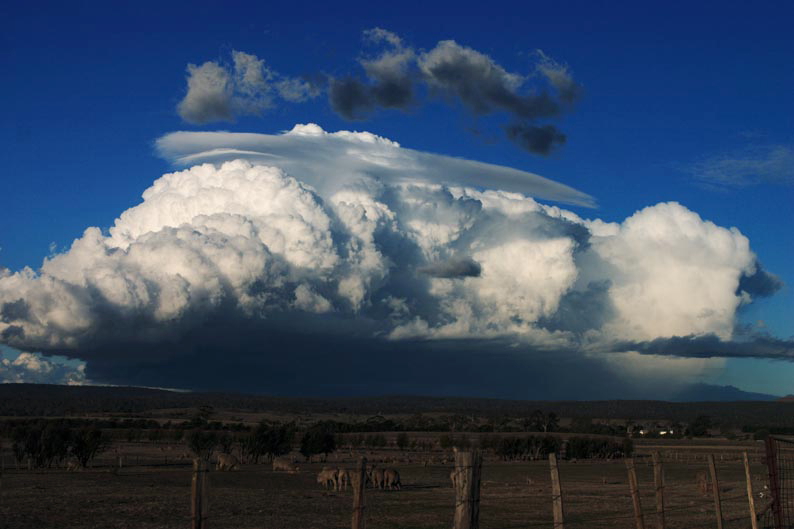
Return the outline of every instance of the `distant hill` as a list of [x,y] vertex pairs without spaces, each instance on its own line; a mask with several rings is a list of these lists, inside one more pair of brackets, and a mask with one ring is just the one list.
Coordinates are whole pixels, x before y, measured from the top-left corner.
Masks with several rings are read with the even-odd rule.
[[[368,416],[377,414],[392,415],[408,415],[418,413],[434,413],[476,415],[482,417],[527,417],[535,410],[555,413],[561,417],[579,417],[605,419],[662,420],[690,422],[700,415],[707,415],[717,422],[734,426],[754,425],[794,427],[794,416],[790,402],[740,400],[733,402],[674,402],[643,400],[579,401],[526,401],[477,398],[404,396],[307,398],[259,396],[224,393],[182,393],[163,390],[130,387],[68,386],[21,384],[1,384],[0,389],[0,416],[78,416],[91,413],[108,413],[128,415],[139,415],[151,410],[173,408],[196,408],[201,406],[257,412],[274,412],[284,414],[319,414],[338,413]],[[728,391],[717,391],[718,395],[734,394]]]
[[770,401],[781,400],[778,396],[760,393],[746,392],[733,386],[720,386],[704,384],[694,384],[687,387],[671,399],[678,402],[724,401]]

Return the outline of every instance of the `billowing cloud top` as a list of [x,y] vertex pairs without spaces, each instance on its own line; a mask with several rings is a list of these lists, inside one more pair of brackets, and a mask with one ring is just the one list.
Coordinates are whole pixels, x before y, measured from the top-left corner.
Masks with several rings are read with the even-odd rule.
[[[108,233],[90,227],[65,253],[46,259],[39,271],[0,272],[0,342],[20,349],[77,356],[87,361],[86,373],[92,380],[121,383],[155,365],[171,379],[138,378],[140,384],[206,387],[221,362],[243,373],[256,363],[272,384],[308,384],[303,368],[313,364],[333,379],[321,387],[350,387],[350,379],[394,379],[397,366],[385,367],[399,350],[437,382],[454,342],[455,355],[472,346],[495,355],[527,355],[532,351],[576,353],[582,358],[613,350],[632,351],[630,345],[674,337],[713,336],[716,344],[733,340],[736,309],[762,292],[751,285],[770,285],[747,240],[737,229],[717,226],[677,203],[662,203],[639,211],[619,224],[583,219],[569,211],[539,203],[526,194],[589,205],[589,196],[530,173],[400,148],[396,143],[367,133],[326,133],[311,124],[281,135],[210,133],[177,133],[162,137],[157,146],[170,159],[192,167],[162,176],[144,193],[142,203],[122,213]],[[427,391],[407,383],[400,390]],[[333,361],[346,355],[355,357],[347,363]]]

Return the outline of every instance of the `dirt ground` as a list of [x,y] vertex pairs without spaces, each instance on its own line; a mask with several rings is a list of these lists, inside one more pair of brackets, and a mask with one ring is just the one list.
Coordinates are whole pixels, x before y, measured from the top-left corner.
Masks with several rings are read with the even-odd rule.
[[[106,453],[94,468],[72,473],[63,469],[33,470],[9,468],[10,458],[6,458],[0,491],[0,529],[33,528],[184,528],[189,526],[191,468],[189,460],[180,458],[181,448],[141,446],[136,453],[133,445],[121,448],[127,455],[123,469],[114,464],[115,453]],[[322,529],[350,527],[352,491],[326,491],[314,480],[323,463],[302,464],[298,475],[271,471],[270,465],[245,465],[238,471],[209,473],[211,529]],[[405,462],[380,464],[399,470],[404,487],[399,491],[366,490],[367,526],[373,529],[448,529],[451,525],[455,500],[449,477],[452,465],[438,463],[438,453],[433,465],[423,466],[424,454],[400,454],[397,450],[366,454],[372,460],[400,458]],[[487,457],[483,467],[480,524],[483,529],[553,527],[549,462],[503,462]],[[625,463],[621,460],[607,461],[562,461],[560,467],[567,527],[618,529],[635,527]],[[684,447],[678,447],[664,459],[667,528],[716,528],[713,496],[700,493],[695,475],[708,469],[705,459],[686,458]],[[719,482],[726,529],[750,527],[743,464],[728,450],[717,456]],[[639,456],[636,462],[646,526],[656,527],[653,475],[649,458]],[[758,509],[766,504],[758,496],[765,483],[765,469],[755,457],[751,468]],[[353,468],[356,457],[328,463]]]

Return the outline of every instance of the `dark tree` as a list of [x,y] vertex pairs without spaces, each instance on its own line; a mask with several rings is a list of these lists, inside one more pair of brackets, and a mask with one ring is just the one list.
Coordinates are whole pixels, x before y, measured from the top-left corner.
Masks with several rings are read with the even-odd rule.
[[700,415],[690,424],[689,429],[689,435],[696,437],[700,437],[707,436],[710,428],[712,427],[712,422],[710,417],[705,415]]
[[77,460],[81,467],[85,468],[92,459],[110,446],[110,441],[108,437],[104,435],[101,429],[94,427],[87,427],[72,432],[70,443],[70,449],[72,454]]
[[405,451],[409,444],[410,440],[408,434],[402,431],[397,437],[396,442],[397,446],[401,451]]
[[194,430],[187,436],[187,445],[196,457],[204,460],[209,461],[218,442],[217,435],[215,432],[207,432],[200,430]]
[[218,443],[221,453],[227,454],[231,454],[235,439],[233,435],[227,432],[218,435]]
[[17,465],[18,466],[23,460],[26,454],[26,442],[28,434],[27,428],[23,426],[13,428],[11,436],[12,440],[12,448]]
[[300,451],[302,455],[308,459],[313,455],[323,453],[327,458],[327,454],[335,451],[336,447],[335,439],[332,432],[322,427],[315,427],[308,430],[302,438]]
[[289,453],[292,447],[292,443],[294,438],[294,427],[290,424],[286,425],[274,426],[270,424],[266,421],[262,421],[252,433],[245,439],[244,444],[249,455],[253,458],[255,463],[258,463],[259,458],[266,455],[271,462],[274,457]]
[[543,412],[539,410],[534,410],[529,419],[529,425],[533,431],[545,431],[546,422],[546,418]]

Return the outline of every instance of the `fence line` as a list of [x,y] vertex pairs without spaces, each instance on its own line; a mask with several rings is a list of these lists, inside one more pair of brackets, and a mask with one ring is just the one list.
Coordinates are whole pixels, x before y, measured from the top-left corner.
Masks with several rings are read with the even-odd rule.
[[[665,482],[663,458],[659,452],[653,452],[650,463],[637,463],[631,458],[625,459],[629,492],[633,509],[633,514],[610,514],[580,517],[564,512],[563,504],[565,484],[560,475],[560,467],[556,454],[549,454],[552,520],[528,520],[515,528],[544,527],[552,529],[564,529],[565,524],[578,525],[634,519],[636,529],[645,529],[645,517],[655,515],[656,529],[666,529],[668,514],[683,515],[696,512],[700,515],[705,513],[714,516],[718,529],[722,529],[725,525],[747,519],[749,514],[752,529],[759,528],[752,483],[749,454],[744,452],[741,461],[742,474],[746,482],[743,493],[723,497],[720,492],[716,461],[712,453],[706,455],[711,482],[713,502],[705,501],[690,502],[686,505],[666,504],[665,493],[677,487],[668,488]],[[455,469],[461,483],[455,486],[456,495],[454,509],[455,529],[477,529],[479,525],[479,511],[482,456],[481,452],[455,452]],[[191,495],[191,528],[196,529],[207,529],[209,497],[208,462],[202,459],[193,460]],[[366,480],[366,458],[361,458],[353,475],[353,500],[352,529],[366,529],[364,491]],[[654,507],[643,509],[641,499],[643,486],[637,478],[637,468],[640,464],[653,469],[652,489],[644,492],[645,496],[656,500]],[[578,479],[568,483],[569,487],[582,483],[604,483],[596,480]],[[9,478],[2,471],[5,464],[0,464],[0,498],[3,493],[3,478]],[[769,458],[769,474],[779,479],[773,466],[776,462],[775,458]],[[573,496],[573,500],[603,496],[582,494]],[[545,482],[541,488],[546,490],[550,482]],[[118,465],[122,466],[122,456],[118,456]],[[741,501],[742,505],[730,503]],[[721,468],[730,467],[724,463]],[[499,526],[508,529],[513,526]]]

